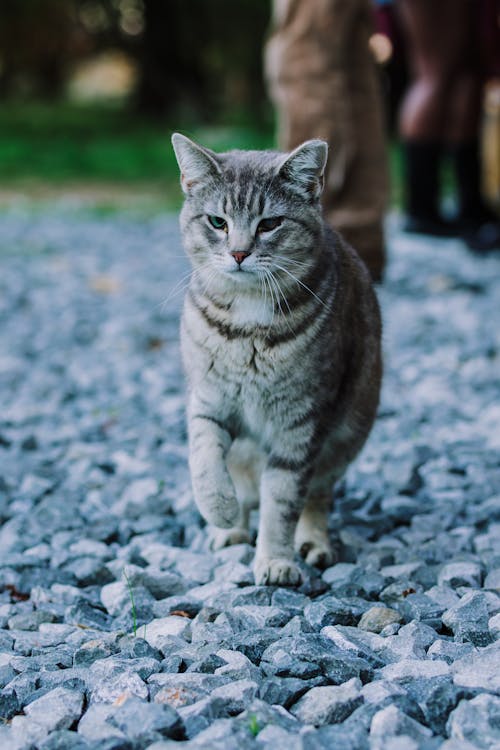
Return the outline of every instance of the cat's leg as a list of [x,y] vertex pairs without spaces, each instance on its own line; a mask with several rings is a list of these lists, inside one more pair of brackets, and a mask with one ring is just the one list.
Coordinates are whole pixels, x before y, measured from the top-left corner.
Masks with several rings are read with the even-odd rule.
[[332,546],[328,531],[328,516],[333,504],[333,485],[343,476],[351,457],[351,451],[344,443],[339,441],[338,436],[349,434],[336,429],[325,443],[321,452],[315,464],[315,470],[309,485],[308,497],[298,522],[295,537],[295,549],[305,560],[308,564],[322,568],[328,567],[338,560],[338,549]]
[[325,491],[320,494],[314,494],[310,492],[305,506],[300,516],[295,533],[295,549],[305,560],[307,564],[324,568],[333,564],[337,558],[337,552],[332,546],[328,533],[328,516],[332,503],[332,491]]
[[257,508],[259,503],[259,483],[263,460],[262,455],[255,443],[249,439],[239,439],[234,442],[227,457],[227,466],[235,487],[240,511],[239,517],[233,528],[223,529],[212,527],[210,531],[210,545],[213,550],[239,543],[250,543],[251,539],[249,531],[249,519],[251,510]]
[[261,486],[260,518],[254,569],[256,583],[260,585],[298,585],[301,580],[301,573],[294,561],[294,538],[295,530],[304,502],[300,479],[296,472],[288,469],[268,466],[263,472]]
[[195,409],[190,409],[188,416],[189,446],[189,463],[194,497],[199,510],[208,523],[221,528],[232,528],[239,517],[240,511],[233,483],[226,467],[226,457],[231,445],[232,439],[229,433],[218,419],[207,414],[198,413]]

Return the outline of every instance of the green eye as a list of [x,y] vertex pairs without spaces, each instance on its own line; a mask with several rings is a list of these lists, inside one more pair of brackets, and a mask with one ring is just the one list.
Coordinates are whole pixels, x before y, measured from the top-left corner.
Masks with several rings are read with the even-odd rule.
[[208,220],[212,226],[216,229],[220,230],[227,231],[227,222],[223,218],[216,216],[208,215]]
[[258,233],[270,232],[276,228],[282,223],[283,219],[282,217],[273,217],[271,218],[266,218],[261,220],[258,225],[257,230]]

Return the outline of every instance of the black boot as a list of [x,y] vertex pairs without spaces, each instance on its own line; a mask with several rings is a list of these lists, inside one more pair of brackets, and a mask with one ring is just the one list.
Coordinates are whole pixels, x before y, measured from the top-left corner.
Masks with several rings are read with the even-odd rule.
[[406,206],[407,214],[404,229],[408,232],[438,236],[453,236],[457,231],[440,216],[439,203],[440,186],[439,175],[443,151],[441,143],[429,141],[405,141],[403,145],[403,153],[405,176]]
[[492,250],[500,249],[500,218],[487,204],[481,194],[481,166],[478,141],[474,140],[456,146],[451,149],[451,157],[456,179],[459,207],[457,221],[459,232],[470,249],[480,252],[488,252]]

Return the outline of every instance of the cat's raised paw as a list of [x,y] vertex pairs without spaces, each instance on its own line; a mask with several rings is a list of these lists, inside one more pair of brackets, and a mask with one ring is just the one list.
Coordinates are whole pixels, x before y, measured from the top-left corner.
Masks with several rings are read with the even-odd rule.
[[216,497],[199,499],[197,501],[198,506],[205,519],[210,525],[227,530],[231,530],[239,520],[240,512],[240,508],[235,496],[227,495],[219,493]]
[[264,558],[255,560],[254,571],[255,581],[257,585],[297,586],[302,582],[302,575],[297,565],[292,561],[285,558]]
[[251,541],[249,533],[247,530],[241,527],[235,527],[228,529],[223,529],[215,527],[211,527],[209,531],[209,545],[212,550],[218,550],[233,545],[243,543],[250,543]]

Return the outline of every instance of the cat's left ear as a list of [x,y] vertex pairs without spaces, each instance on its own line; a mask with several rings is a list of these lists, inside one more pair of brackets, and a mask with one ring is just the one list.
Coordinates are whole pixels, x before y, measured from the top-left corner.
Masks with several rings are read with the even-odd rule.
[[328,155],[328,147],[327,142],[317,139],[307,141],[299,146],[285,157],[279,168],[279,174],[309,199],[318,199],[323,189],[324,173]]
[[219,165],[213,152],[195,143],[185,136],[178,133],[174,133],[171,138],[172,144],[181,173],[181,185],[184,192],[187,193],[200,182],[204,182],[213,177],[222,173]]

